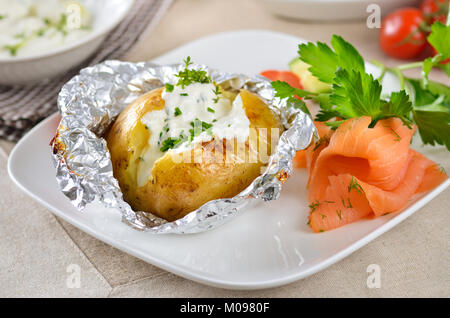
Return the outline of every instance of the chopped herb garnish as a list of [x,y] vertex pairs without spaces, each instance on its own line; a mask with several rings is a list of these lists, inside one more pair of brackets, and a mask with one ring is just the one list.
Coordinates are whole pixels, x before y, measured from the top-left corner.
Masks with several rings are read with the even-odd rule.
[[346,205],[346,203],[344,199],[344,198],[341,197],[341,201],[344,208],[353,208],[352,204],[351,203],[350,198],[347,198],[348,205]]
[[212,132],[212,129],[211,129],[213,125],[200,120],[196,118],[193,122],[190,122],[192,129],[189,130],[190,136],[190,140],[199,135],[203,132],[205,131],[209,134],[213,133]]
[[211,83],[211,79],[208,75],[206,71],[201,69],[197,70],[189,69],[189,65],[193,64],[189,55],[184,61],[185,65],[185,68],[176,75],[175,76],[179,78],[179,79],[176,85],[181,86],[184,90],[184,87],[189,85],[193,83]]
[[23,45],[23,42],[19,43],[15,45],[5,45],[3,48],[7,50],[8,50],[11,55],[12,56],[16,56],[17,54],[18,49]]
[[217,119],[213,119],[212,121],[213,123],[217,122]]
[[45,33],[46,29],[44,28],[42,28],[37,31],[37,36],[42,37]]
[[182,114],[182,112],[179,107],[176,107],[175,109],[174,116],[176,117]]
[[324,232],[324,230],[322,229],[320,229],[319,232]]
[[172,92],[174,88],[174,85],[167,83],[166,82],[165,87],[166,91],[168,92]]
[[342,220],[342,214],[341,210],[337,210],[336,212],[340,220]]
[[14,35],[14,38],[20,39],[24,39],[25,37],[25,32],[21,32],[21,33]]
[[188,94],[186,93],[180,93],[180,96],[188,96]]
[[146,125],[144,125],[145,129],[148,130],[149,130],[149,127]]
[[309,205],[310,211],[310,213],[314,212],[320,205],[319,201],[315,200],[317,201],[315,201]]
[[326,215],[319,213],[322,218],[323,219],[327,217]]
[[0,15],[0,20],[4,19],[6,17],[4,15]]
[[46,18],[43,19],[43,20],[46,25],[50,25],[51,23],[50,19]]
[[207,109],[208,112],[215,113],[215,110],[209,107]]
[[55,26],[56,29],[62,33],[64,34],[62,35],[67,35],[67,29],[66,31],[67,25],[67,15],[63,13],[62,15],[61,13],[61,17],[59,21]]
[[215,102],[213,103],[218,103],[220,97],[218,96],[222,94],[221,93],[218,86],[215,86],[215,90],[213,90],[213,91],[216,96],[216,97],[213,101]]
[[364,191],[362,187],[357,182],[354,178],[353,176],[348,187],[348,192],[351,192],[352,189],[355,189],[358,193],[362,194]]

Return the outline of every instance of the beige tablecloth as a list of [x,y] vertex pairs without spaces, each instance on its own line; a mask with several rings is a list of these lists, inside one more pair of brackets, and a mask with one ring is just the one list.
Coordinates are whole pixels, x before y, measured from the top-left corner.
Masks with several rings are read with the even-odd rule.
[[[22,193],[7,176],[6,161],[13,144],[0,140],[0,296],[6,297],[21,296],[46,296],[125,297],[133,296],[232,297],[344,297],[351,296],[366,297],[415,296],[450,297],[449,252],[450,231],[449,224],[450,189],[446,190],[426,206],[395,228],[338,263],[321,272],[303,280],[282,287],[256,291],[231,291],[207,287],[173,275],[117,250],[95,239],[56,217]],[[177,0],[160,23],[126,58],[131,61],[148,60],[182,44],[201,36],[222,31],[242,29],[269,29],[288,33],[312,40],[328,41],[334,32],[341,35],[357,47],[367,59],[375,58],[390,64],[399,63],[385,57],[379,50],[377,42],[377,30],[370,30],[361,22],[307,24],[277,19],[260,6],[259,1],[227,0]],[[424,147],[423,152],[450,170],[450,155],[441,148]],[[367,267],[371,264],[379,264],[381,271],[381,288],[367,288]],[[82,274],[81,288],[67,288],[67,280],[71,278],[66,268],[71,264],[77,264]],[[442,81],[449,80],[442,74],[434,71],[432,78]]]

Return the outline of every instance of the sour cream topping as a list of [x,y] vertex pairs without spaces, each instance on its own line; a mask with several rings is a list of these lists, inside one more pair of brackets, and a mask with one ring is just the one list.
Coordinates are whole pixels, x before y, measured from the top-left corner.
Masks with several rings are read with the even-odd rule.
[[164,110],[148,112],[141,118],[141,122],[150,130],[150,136],[147,146],[141,155],[138,171],[138,186],[144,186],[151,174],[154,163],[168,151],[178,152],[192,149],[197,143],[209,141],[213,138],[224,139],[235,139],[239,142],[244,142],[248,139],[250,122],[245,113],[241,96],[237,95],[233,101],[221,95],[215,85],[211,83],[193,83],[185,87],[174,86],[172,91],[164,89],[162,96],[165,102]]

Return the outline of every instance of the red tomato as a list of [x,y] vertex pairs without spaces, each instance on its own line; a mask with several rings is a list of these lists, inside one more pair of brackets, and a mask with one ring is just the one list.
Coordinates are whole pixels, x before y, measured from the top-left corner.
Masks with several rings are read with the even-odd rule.
[[421,4],[420,9],[423,16],[429,25],[433,24],[435,21],[439,21],[445,24],[449,8],[449,4],[448,0],[424,0]]
[[415,8],[403,8],[395,11],[386,16],[382,23],[379,39],[379,44],[385,53],[393,57],[401,59],[408,59],[416,57],[425,49],[427,43],[425,33],[421,30],[420,26],[425,23],[420,10]]
[[273,81],[279,80],[282,81],[286,82],[293,87],[301,89],[303,89],[303,87],[301,84],[299,77],[293,73],[289,71],[267,70],[262,72],[261,71],[261,75]]

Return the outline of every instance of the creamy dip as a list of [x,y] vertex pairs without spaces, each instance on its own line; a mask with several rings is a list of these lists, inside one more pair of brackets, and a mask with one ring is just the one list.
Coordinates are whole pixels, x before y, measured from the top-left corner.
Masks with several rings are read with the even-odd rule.
[[174,85],[169,92],[166,87],[162,94],[165,104],[164,110],[148,112],[142,117],[141,122],[150,130],[150,137],[148,143],[141,156],[141,160],[138,170],[138,186],[144,186],[151,173],[154,163],[168,151],[180,152],[191,148],[196,144],[212,140],[212,138],[225,139],[231,139],[235,138],[240,142],[244,142],[248,139],[250,122],[246,115],[240,94],[231,100],[220,93],[218,87],[212,83],[193,83],[184,87]]
[[5,57],[28,56],[51,51],[73,43],[84,37],[90,33],[91,15],[80,2],[72,0],[0,0],[0,57]]

